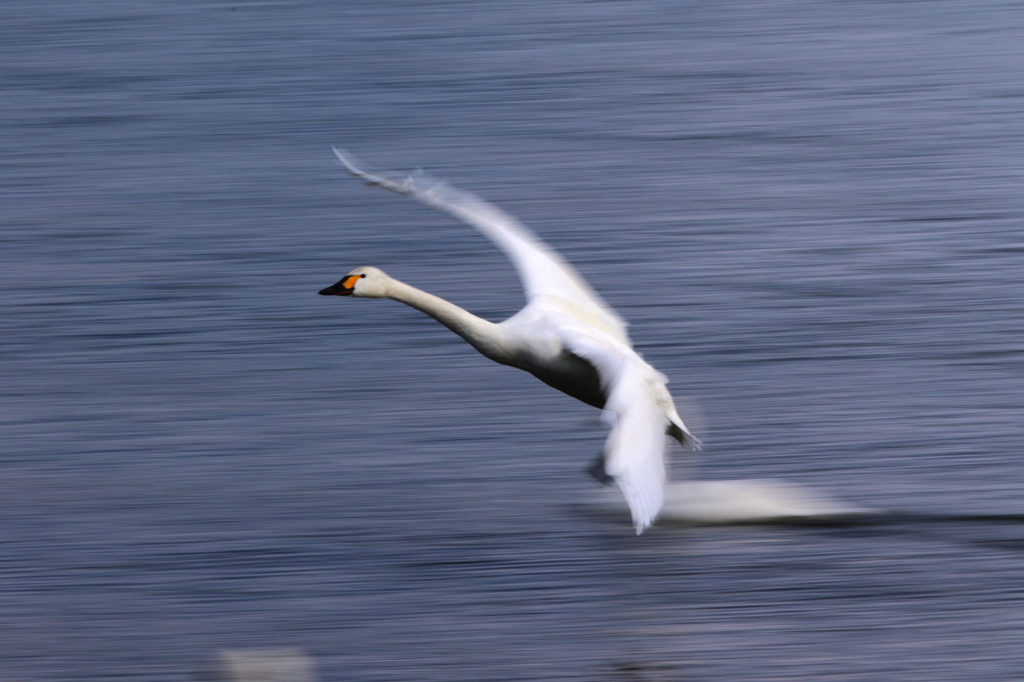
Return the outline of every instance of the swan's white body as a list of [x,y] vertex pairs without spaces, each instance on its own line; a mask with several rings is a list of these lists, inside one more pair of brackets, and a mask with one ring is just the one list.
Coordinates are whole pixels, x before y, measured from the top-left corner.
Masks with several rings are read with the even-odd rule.
[[655,520],[664,502],[665,473],[664,458],[666,432],[688,448],[699,445],[678,415],[665,384],[668,380],[633,351],[626,324],[565,260],[511,216],[474,195],[420,175],[397,179],[366,173],[355,166],[353,160],[335,148],[336,155],[353,174],[374,185],[418,200],[472,225],[505,251],[517,270],[529,301],[525,308],[508,320],[496,324],[482,319],[445,300],[395,280],[376,268],[358,268],[321,294],[387,298],[403,302],[437,319],[491,360],[528,371],[546,383],[589,404],[605,409],[612,427],[605,447],[605,472],[614,479],[627,501],[638,535]]

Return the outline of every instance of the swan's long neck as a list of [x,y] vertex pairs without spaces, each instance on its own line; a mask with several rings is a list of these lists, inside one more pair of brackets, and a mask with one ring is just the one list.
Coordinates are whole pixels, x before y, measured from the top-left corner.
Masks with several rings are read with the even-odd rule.
[[501,362],[501,345],[496,324],[483,319],[442,298],[426,292],[392,278],[388,290],[388,297],[417,309],[430,316],[461,337],[485,356]]

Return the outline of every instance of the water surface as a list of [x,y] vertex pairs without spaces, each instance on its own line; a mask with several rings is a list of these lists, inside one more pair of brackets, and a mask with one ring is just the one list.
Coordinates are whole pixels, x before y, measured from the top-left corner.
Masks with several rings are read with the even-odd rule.
[[[0,23],[4,112],[0,142],[0,416],[1,434],[0,678],[16,680],[186,680],[218,650],[291,645],[311,654],[323,680],[873,680],[1008,680],[1024,669],[1024,469],[1019,458],[1024,422],[1024,229],[1024,14],[1006,2],[668,2],[382,3],[7,2]],[[438,213],[347,179],[329,153],[334,143],[385,169],[421,166],[508,209],[561,251],[629,321],[637,347],[662,372],[707,446],[697,465],[680,453],[675,472],[707,479],[778,477],[893,514],[880,521],[829,527],[656,528],[636,539],[627,520],[584,511],[592,484],[582,472],[605,438],[596,412],[509,368],[491,364],[433,321],[394,302],[322,299],[315,292],[357,265],[372,265],[497,321],[522,306],[515,272],[487,241]]]

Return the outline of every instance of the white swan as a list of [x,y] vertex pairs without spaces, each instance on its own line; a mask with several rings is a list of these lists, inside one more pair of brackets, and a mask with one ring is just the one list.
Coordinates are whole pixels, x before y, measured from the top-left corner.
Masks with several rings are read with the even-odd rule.
[[339,160],[356,176],[371,184],[418,200],[470,224],[503,249],[517,269],[528,299],[526,307],[509,319],[497,324],[484,320],[443,299],[393,279],[377,268],[359,267],[319,294],[394,299],[426,313],[459,335],[483,355],[499,363],[523,369],[553,387],[592,406],[604,409],[612,428],[604,449],[604,472],[614,479],[628,503],[638,535],[655,520],[664,503],[665,469],[663,458],[666,432],[686,447],[698,448],[699,442],[681,421],[666,386],[667,379],[633,351],[625,323],[570,265],[514,218],[476,196],[420,174],[398,179],[363,172],[344,152],[333,149]]

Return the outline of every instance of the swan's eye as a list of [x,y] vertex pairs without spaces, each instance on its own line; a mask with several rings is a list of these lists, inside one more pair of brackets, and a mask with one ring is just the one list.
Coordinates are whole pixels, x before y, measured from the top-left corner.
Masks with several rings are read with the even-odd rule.
[[367,275],[366,274],[362,274],[361,273],[360,278],[366,278]]

